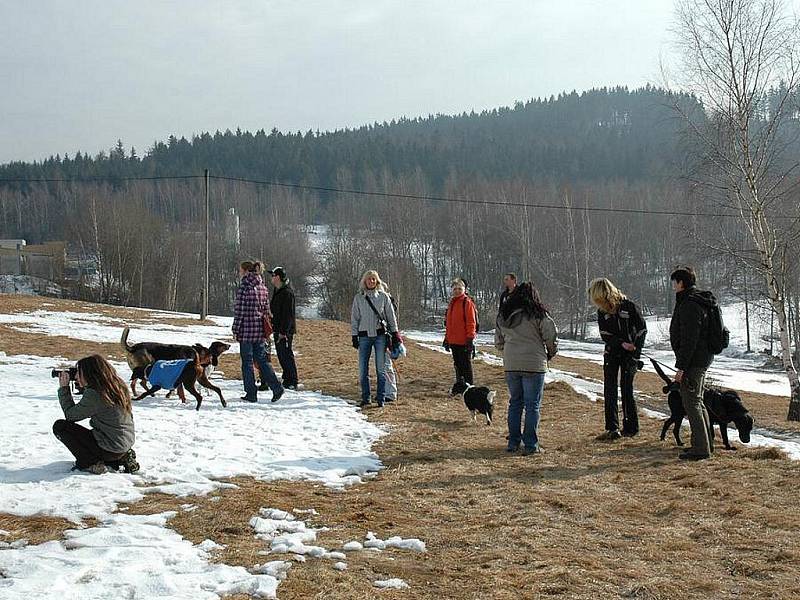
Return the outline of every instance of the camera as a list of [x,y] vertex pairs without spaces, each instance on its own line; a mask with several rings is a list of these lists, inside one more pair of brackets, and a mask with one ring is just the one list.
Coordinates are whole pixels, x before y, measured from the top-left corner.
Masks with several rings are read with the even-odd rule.
[[51,378],[58,378],[61,373],[69,373],[69,380],[72,382],[76,381],[77,373],[77,369],[78,368],[75,366],[57,369],[51,370]]

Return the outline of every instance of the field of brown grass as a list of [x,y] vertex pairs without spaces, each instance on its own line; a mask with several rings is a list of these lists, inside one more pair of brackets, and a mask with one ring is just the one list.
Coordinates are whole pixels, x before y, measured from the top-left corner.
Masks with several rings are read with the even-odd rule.
[[[445,395],[453,373],[450,357],[409,343],[409,356],[400,364],[400,401],[383,409],[368,409],[369,418],[386,425],[390,433],[375,447],[386,467],[375,479],[339,492],[311,483],[234,480],[238,487],[216,493],[222,499],[191,498],[198,510],[180,512],[169,524],[194,543],[209,538],[227,546],[218,556],[221,562],[249,567],[265,560],[247,522],[261,507],[317,509],[313,524],[327,526],[317,543],[332,549],[371,530],[379,536],[417,537],[427,542],[427,554],[399,551],[349,554],[347,572],[334,571],[329,561],[313,559],[293,567],[277,592],[283,599],[332,598],[756,598],[787,599],[800,597],[800,517],[797,513],[797,484],[800,466],[773,450],[756,448],[717,453],[711,461],[683,464],[672,441],[659,442],[660,421],[642,416],[640,436],[611,443],[593,440],[603,427],[602,405],[586,399],[561,382],[546,386],[540,431],[544,454],[526,457],[504,453],[507,396],[501,368],[475,363],[476,379],[498,391],[495,425],[474,425],[461,402]],[[296,344],[300,377],[307,387],[354,401],[358,400],[356,353],[350,346],[348,328],[340,322],[302,321]],[[46,338],[0,326],[0,351],[76,357],[96,351],[120,357],[117,345]],[[0,528],[10,531],[9,539],[55,540],[68,524],[51,518],[21,519],[0,514]],[[792,429],[784,420],[787,399],[747,394],[745,398],[760,425]],[[186,499],[154,494],[129,507],[130,512],[148,513],[179,507]],[[68,309],[104,312],[122,321],[143,318],[139,311],[70,303]],[[555,367],[600,379],[600,368],[583,361],[558,358]],[[387,576],[404,578],[412,587],[404,591],[376,591],[370,580]],[[37,300],[0,296],[0,311],[32,310]],[[636,383],[657,398],[660,384],[654,375],[640,374]],[[238,356],[224,356],[223,367],[228,377],[238,377]]]

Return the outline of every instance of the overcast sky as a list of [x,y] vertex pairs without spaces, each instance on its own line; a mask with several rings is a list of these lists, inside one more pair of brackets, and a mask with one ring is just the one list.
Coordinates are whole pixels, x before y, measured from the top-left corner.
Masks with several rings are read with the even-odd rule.
[[142,155],[156,140],[220,129],[328,130],[400,117],[477,110],[512,104],[519,100],[600,86],[659,83],[659,56],[668,50],[673,0],[619,0],[421,1],[398,0],[174,1],[0,0],[0,162],[40,159],[54,153],[95,152],[112,147],[118,138]]

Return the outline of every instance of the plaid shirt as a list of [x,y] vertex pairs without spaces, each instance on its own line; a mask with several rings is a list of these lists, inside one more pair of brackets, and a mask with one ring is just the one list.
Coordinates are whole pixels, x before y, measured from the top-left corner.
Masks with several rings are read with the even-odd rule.
[[260,276],[254,273],[248,273],[242,279],[239,287],[236,292],[234,308],[234,320],[232,329],[235,339],[240,342],[259,342],[265,339],[263,329],[262,314],[268,314],[269,298],[268,291]]

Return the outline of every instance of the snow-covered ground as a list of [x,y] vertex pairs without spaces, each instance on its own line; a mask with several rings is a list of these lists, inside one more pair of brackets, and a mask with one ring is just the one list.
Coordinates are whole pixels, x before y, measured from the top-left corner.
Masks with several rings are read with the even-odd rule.
[[[238,592],[273,598],[279,581],[274,572],[255,572],[212,562],[213,541],[195,546],[169,528],[170,513],[145,517],[128,516],[117,511],[119,503],[135,502],[153,490],[180,496],[211,494],[226,485],[220,479],[241,475],[264,479],[305,479],[340,488],[373,476],[382,466],[371,446],[385,433],[344,400],[312,391],[287,391],[279,402],[271,404],[266,393],[257,405],[239,401],[242,381],[217,379],[229,406],[223,409],[215,395],[206,395],[200,411],[194,411],[194,401],[184,405],[176,398],[168,399],[161,395],[134,404],[137,438],[135,447],[142,469],[137,475],[111,474],[100,476],[71,472],[72,457],[51,432],[52,423],[63,416],[56,394],[57,386],[49,371],[66,360],[0,353],[0,397],[4,414],[0,428],[0,512],[24,516],[41,515],[61,516],[78,524],[87,517],[97,518],[98,526],[67,531],[66,539],[33,546],[5,543],[0,531],[0,593],[2,599],[62,598],[214,598]],[[104,315],[42,310],[26,314],[0,315],[0,321],[20,330],[79,339],[118,342],[122,324]],[[214,319],[219,325],[176,326],[152,322],[144,317],[132,329],[130,341],[203,342],[229,338],[230,319]],[[126,363],[114,364],[125,381],[130,373]]]

